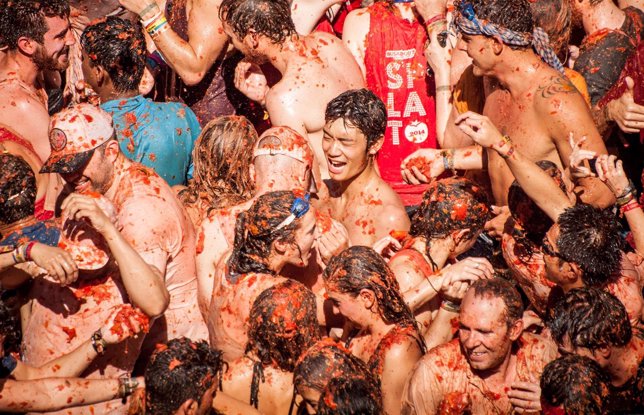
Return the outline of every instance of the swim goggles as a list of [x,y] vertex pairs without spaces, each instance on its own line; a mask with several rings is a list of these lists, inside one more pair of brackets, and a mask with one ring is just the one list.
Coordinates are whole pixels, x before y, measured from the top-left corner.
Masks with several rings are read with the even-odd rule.
[[306,193],[303,197],[299,197],[295,198],[290,210],[290,215],[285,218],[282,222],[275,227],[275,231],[279,230],[291,224],[296,219],[298,219],[305,215],[310,209],[310,194]]

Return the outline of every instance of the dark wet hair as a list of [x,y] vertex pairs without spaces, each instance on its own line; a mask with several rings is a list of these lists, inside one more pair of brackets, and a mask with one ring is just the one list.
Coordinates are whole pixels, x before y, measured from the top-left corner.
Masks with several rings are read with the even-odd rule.
[[325,123],[331,123],[341,118],[345,123],[354,127],[364,134],[367,142],[367,150],[385,134],[387,119],[386,107],[382,100],[370,90],[364,88],[347,91],[339,95],[328,103],[325,112]]
[[278,230],[275,228],[290,215],[290,211],[296,196],[292,191],[276,191],[261,195],[257,198],[248,211],[239,214],[236,221],[234,245],[232,254],[228,261],[229,272],[233,275],[239,275],[252,272],[274,274],[268,267],[267,263],[273,241],[280,239],[291,243],[294,239],[294,233],[299,223],[297,219],[290,224]]
[[278,44],[282,43],[290,36],[297,34],[291,15],[290,5],[288,1],[284,0],[223,0],[219,8],[219,16],[221,20],[231,27],[234,33],[242,40],[252,31],[269,38],[273,43]]
[[[472,5],[477,18],[479,20],[483,19],[489,22],[513,31],[532,34],[534,27],[532,12],[528,0],[460,0],[457,5],[459,8],[468,3]],[[530,47],[526,46],[521,48]]]
[[99,65],[108,73],[116,91],[121,92],[126,92],[137,89],[143,75],[146,61],[147,50],[141,24],[137,21],[136,23],[116,17],[110,16],[87,26],[81,37],[81,44],[90,61],[92,66]]
[[561,300],[555,305],[552,318],[548,323],[554,340],[561,345],[566,337],[570,338],[571,345],[576,348],[582,347],[592,350],[607,346],[621,347],[627,345],[632,337],[632,330],[626,310],[620,300],[605,291],[595,288],[582,288],[572,290]]
[[572,21],[571,17],[572,13],[570,0],[539,0],[537,1],[529,1],[535,26],[540,27],[547,33],[550,45],[563,63],[565,61],[572,28]]
[[567,209],[558,217],[559,235],[556,242],[558,251],[567,261],[573,262],[579,266],[583,272],[582,279],[588,286],[598,286],[607,282],[620,268],[624,239],[620,236],[621,226],[609,209],[604,210],[585,204],[578,204]]
[[251,391],[250,404],[258,408],[259,383],[264,381],[263,367],[274,365],[284,371],[292,372],[298,359],[319,337],[319,327],[317,319],[316,297],[313,292],[297,281],[289,280],[264,290],[256,299],[250,311],[249,322],[248,343],[245,351],[255,353],[259,361],[254,364]]
[[18,40],[22,37],[32,39],[41,44],[44,44],[44,37],[49,29],[45,17],[53,17],[68,18],[70,11],[70,7],[67,0],[2,0],[0,3],[0,46],[7,46],[9,50],[15,50],[18,46]]
[[484,298],[498,298],[502,300],[505,306],[506,327],[510,328],[515,322],[523,317],[524,308],[521,296],[515,287],[508,281],[499,277],[489,279],[480,279],[471,284],[470,290],[473,290],[475,297]]
[[193,182],[178,195],[183,204],[196,203],[200,197],[208,201],[211,209],[221,209],[245,202],[251,198],[255,188],[254,180],[250,175],[250,166],[253,160],[253,154],[252,150],[258,138],[256,130],[250,122],[243,116],[222,116],[214,119],[205,126],[196,142],[193,150],[194,176]]
[[342,377],[332,379],[327,386],[320,398],[317,410],[317,415],[382,415],[383,411],[381,393],[378,385],[367,378],[357,377]]
[[[515,223],[512,234],[525,250],[526,255],[528,260],[533,252],[533,247],[540,246],[546,233],[552,226],[553,222],[546,213],[541,210],[537,205],[523,190],[515,179],[508,190],[508,207]],[[536,163],[539,167],[550,175],[558,184],[560,189],[564,192],[567,190],[563,181],[561,172],[556,164],[548,160],[541,160]]]
[[4,337],[2,345],[5,357],[10,353],[19,353],[21,349],[20,347],[22,338],[22,332],[19,317],[19,313],[9,308],[3,300],[0,300],[0,335]]
[[[455,231],[469,229],[473,236],[482,231],[489,216],[489,199],[484,189],[468,179],[455,177],[438,180],[431,183],[423,195],[423,199],[416,213],[413,217],[410,231],[410,235],[417,237],[422,235],[427,241],[426,255],[431,259],[430,252],[430,241],[435,238],[443,238]],[[436,267],[432,260],[432,267]]]
[[331,259],[326,268],[323,275],[326,285],[337,291],[357,297],[362,290],[371,290],[375,295],[379,315],[388,324],[416,325],[416,321],[412,312],[405,302],[400,291],[399,285],[393,273],[383,258],[370,247],[362,246],[353,246],[346,249]]
[[153,353],[149,364],[145,371],[146,395],[146,403],[147,413],[158,415],[172,415],[188,398],[199,402],[206,391],[218,380],[221,391],[221,377],[226,365],[223,361],[220,351],[211,349],[205,341],[195,342],[186,338],[178,338],[169,341],[166,345],[157,345],[157,350]]
[[18,156],[6,153],[0,153],[0,223],[10,224],[34,214],[35,202],[37,191],[35,174],[27,162],[22,158]]
[[552,407],[562,407],[566,415],[601,415],[605,413],[604,407],[609,394],[608,384],[609,380],[598,364],[590,358],[573,354],[569,354],[559,358],[547,364],[543,371],[540,381],[541,393],[541,400]]
[[366,376],[371,376],[366,364],[343,346],[333,340],[327,338],[319,341],[307,350],[297,363],[294,370],[294,387],[298,391],[305,387],[316,390],[321,393],[331,379],[339,377]]

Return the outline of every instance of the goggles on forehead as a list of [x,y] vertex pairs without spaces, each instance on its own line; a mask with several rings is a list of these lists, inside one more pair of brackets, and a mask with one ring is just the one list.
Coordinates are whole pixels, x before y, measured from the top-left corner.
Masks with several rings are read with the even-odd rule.
[[295,219],[298,219],[305,215],[310,209],[310,194],[306,193],[303,197],[299,197],[295,198],[290,210],[290,215],[285,218],[282,222],[275,227],[275,231],[279,230],[293,223]]

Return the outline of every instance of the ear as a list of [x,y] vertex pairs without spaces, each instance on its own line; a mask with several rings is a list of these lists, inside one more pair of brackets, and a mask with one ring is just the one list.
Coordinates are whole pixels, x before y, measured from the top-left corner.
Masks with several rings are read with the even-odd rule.
[[569,269],[568,269],[570,276],[566,276],[571,280],[575,280],[579,278],[582,278],[583,272],[583,271],[576,263],[572,262],[565,262],[564,266],[567,265]]
[[373,143],[372,144],[368,151],[369,156],[374,156],[379,152],[382,147],[384,143],[384,135],[382,135]]
[[117,140],[110,140],[106,145],[105,152],[105,156],[110,162],[114,163],[116,160],[120,151],[119,144]]
[[277,238],[273,243],[273,250],[278,254],[282,255],[282,254],[286,253],[290,245],[290,243],[281,238]]
[[461,242],[470,238],[471,233],[469,229],[461,229],[461,230],[453,232],[452,234],[452,238],[455,244],[456,245],[457,245]]
[[249,31],[244,39],[244,44],[250,48],[252,49],[256,49],[259,45],[260,41],[260,36],[255,30],[251,29],[249,29]]
[[175,415],[194,415],[196,412],[198,407],[197,402],[192,399],[188,399],[180,406],[174,414]]
[[95,65],[91,65],[91,69],[93,72],[98,86],[103,86],[109,82],[110,80],[109,75],[105,69],[101,66],[97,64]]
[[358,297],[362,303],[367,309],[371,309],[375,303],[376,302],[376,298],[374,292],[370,290],[366,289],[362,289],[359,294]]
[[609,360],[609,359],[611,355],[611,348],[608,346],[602,346],[592,351],[597,361],[600,358],[604,360]]
[[513,323],[509,329],[509,336],[512,341],[516,341],[521,335],[523,331],[524,328],[523,319],[519,318],[518,320]]
[[491,38],[492,44],[492,50],[496,56],[500,55],[503,51],[505,47],[505,45],[500,37],[501,36],[496,35]]
[[23,36],[18,39],[17,44],[19,50],[26,55],[31,56],[35,53],[37,49],[40,44],[33,39]]

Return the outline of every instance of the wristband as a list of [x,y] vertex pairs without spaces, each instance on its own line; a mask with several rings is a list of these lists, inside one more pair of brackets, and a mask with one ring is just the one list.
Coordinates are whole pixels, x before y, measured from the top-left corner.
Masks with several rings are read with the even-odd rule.
[[454,175],[456,172],[455,173],[454,162],[454,158],[455,150],[453,149],[450,149],[442,151],[443,163],[443,164],[445,171],[451,171]]
[[504,154],[499,153],[499,154],[503,159],[507,159],[511,157],[513,154],[515,150],[515,148],[512,144],[508,151]]
[[443,85],[435,87],[435,92],[443,92],[443,91],[447,92],[451,92],[451,86],[449,85]]
[[97,353],[97,354],[101,355],[105,353],[106,343],[103,337],[101,330],[100,329],[98,330],[92,334],[91,338],[91,342],[92,346]]
[[136,379],[131,378],[129,374],[126,374],[119,377],[119,387],[118,391],[120,398],[124,398],[132,394],[137,387],[138,387],[139,383]]
[[32,261],[31,252],[32,248],[36,245],[37,242],[35,241],[31,241],[26,245],[25,252],[25,257],[26,261]]
[[631,201],[619,208],[622,214],[634,209],[643,207],[634,199],[631,199]]
[[449,312],[458,313],[460,312],[460,304],[455,303],[451,301],[443,299],[442,303],[441,304],[441,308],[442,308]]
[[630,192],[616,199],[616,207],[621,208],[632,200],[636,198],[634,192]]
[[160,16],[151,23],[145,27],[146,30],[151,37],[154,37],[166,30],[167,30],[167,25],[168,23],[165,15],[161,14]]
[[27,262],[26,253],[26,249],[28,244],[21,244],[16,247],[12,252],[12,258],[16,264],[21,263]]
[[630,195],[634,195],[633,194],[635,191],[635,187],[631,180],[629,178],[629,182],[628,184],[624,189],[624,190],[621,195],[617,196],[616,195],[616,199],[622,199]]
[[[158,4],[157,6],[156,2],[152,2],[142,10],[139,14],[140,18],[142,19],[144,15],[145,15],[156,7],[158,10]],[[155,19],[156,18],[156,14],[155,16],[151,19]]]
[[432,17],[425,22],[426,27],[427,26],[431,25],[431,24],[441,20],[445,20],[446,16],[443,12]]

